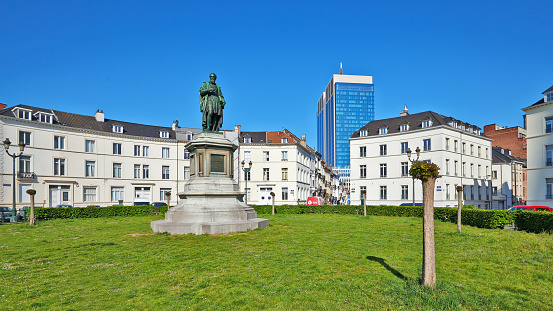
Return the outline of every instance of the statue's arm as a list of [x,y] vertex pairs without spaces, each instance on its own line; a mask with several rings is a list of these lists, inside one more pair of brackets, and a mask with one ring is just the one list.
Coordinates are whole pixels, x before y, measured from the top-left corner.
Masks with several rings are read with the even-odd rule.
[[201,87],[200,90],[200,96],[204,96],[207,95],[208,91],[208,87],[205,82],[204,82]]
[[226,102],[221,91],[221,88],[218,86],[219,99],[221,104],[221,107],[225,108],[224,107],[226,103]]

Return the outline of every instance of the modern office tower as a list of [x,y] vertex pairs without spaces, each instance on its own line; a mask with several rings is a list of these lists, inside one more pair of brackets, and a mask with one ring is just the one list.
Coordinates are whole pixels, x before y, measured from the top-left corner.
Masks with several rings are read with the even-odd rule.
[[350,162],[350,154],[349,139],[353,133],[370,121],[374,120],[374,87],[371,76],[334,74],[317,103],[317,150],[329,166],[343,168],[348,167]]

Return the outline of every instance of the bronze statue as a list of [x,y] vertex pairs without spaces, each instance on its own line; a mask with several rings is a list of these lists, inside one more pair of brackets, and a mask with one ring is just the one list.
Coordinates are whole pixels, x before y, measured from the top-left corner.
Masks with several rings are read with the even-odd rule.
[[221,127],[223,123],[223,110],[226,103],[222,94],[221,89],[215,82],[217,75],[211,72],[209,82],[203,82],[199,92],[200,100],[200,109],[203,114],[202,119],[202,128],[205,130],[217,132]]

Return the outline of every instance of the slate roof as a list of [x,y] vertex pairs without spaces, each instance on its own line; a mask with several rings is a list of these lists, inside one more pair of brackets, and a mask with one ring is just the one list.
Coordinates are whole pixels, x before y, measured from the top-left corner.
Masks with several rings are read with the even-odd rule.
[[551,86],[551,87],[544,91],[542,94],[544,94],[548,92],[553,91],[553,86]]
[[76,128],[85,129],[109,133],[113,133],[112,129],[113,125],[118,125],[123,127],[123,133],[119,133],[117,134],[156,138],[160,138],[160,131],[165,131],[169,132],[169,139],[175,139],[175,133],[171,127],[165,127],[133,123],[105,118],[103,122],[97,121],[95,116],[89,116],[65,112],[56,110],[52,110],[24,105],[15,105],[17,106],[8,107],[1,111],[0,110],[0,115],[16,118],[12,111],[14,108],[19,107],[31,110],[32,120],[30,121],[39,122],[33,114],[38,111],[42,112],[53,113],[55,116],[53,123],[54,124]]
[[244,138],[247,137],[251,138],[251,143],[266,143],[266,133],[265,131],[261,132],[250,132],[242,131],[240,134],[240,143],[244,143]]
[[[379,135],[379,128],[388,127],[388,134],[400,132],[400,125],[409,124],[409,130],[405,132],[422,129],[422,122],[428,120],[432,121],[431,127],[446,125],[452,121],[457,122],[458,125],[465,125],[465,127],[469,127],[480,130],[479,126],[472,125],[454,118],[441,115],[432,111],[422,112],[393,118],[370,121],[351,136],[353,138],[360,137],[360,131],[368,130],[367,136],[372,136]],[[486,137],[485,135],[481,134],[480,136]]]
[[[492,163],[510,163],[514,161],[526,163],[526,160],[522,158],[507,154],[509,153],[509,149],[505,149],[501,148],[502,147],[492,147]],[[500,151],[503,149],[504,153]]]

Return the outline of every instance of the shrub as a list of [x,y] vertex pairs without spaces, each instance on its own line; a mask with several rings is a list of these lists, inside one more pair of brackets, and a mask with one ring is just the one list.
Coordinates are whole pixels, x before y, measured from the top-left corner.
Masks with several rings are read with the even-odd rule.
[[76,218],[93,218],[117,216],[135,216],[150,215],[158,210],[163,214],[167,211],[167,207],[157,208],[150,206],[143,205],[141,206],[119,206],[97,207],[79,207],[69,208],[57,207],[41,208],[35,209],[35,217],[38,219],[53,219]]
[[519,230],[523,230],[528,232],[539,233],[545,232],[549,233],[553,233],[553,213],[547,212],[540,212],[520,210],[512,213],[516,215],[515,224]]

